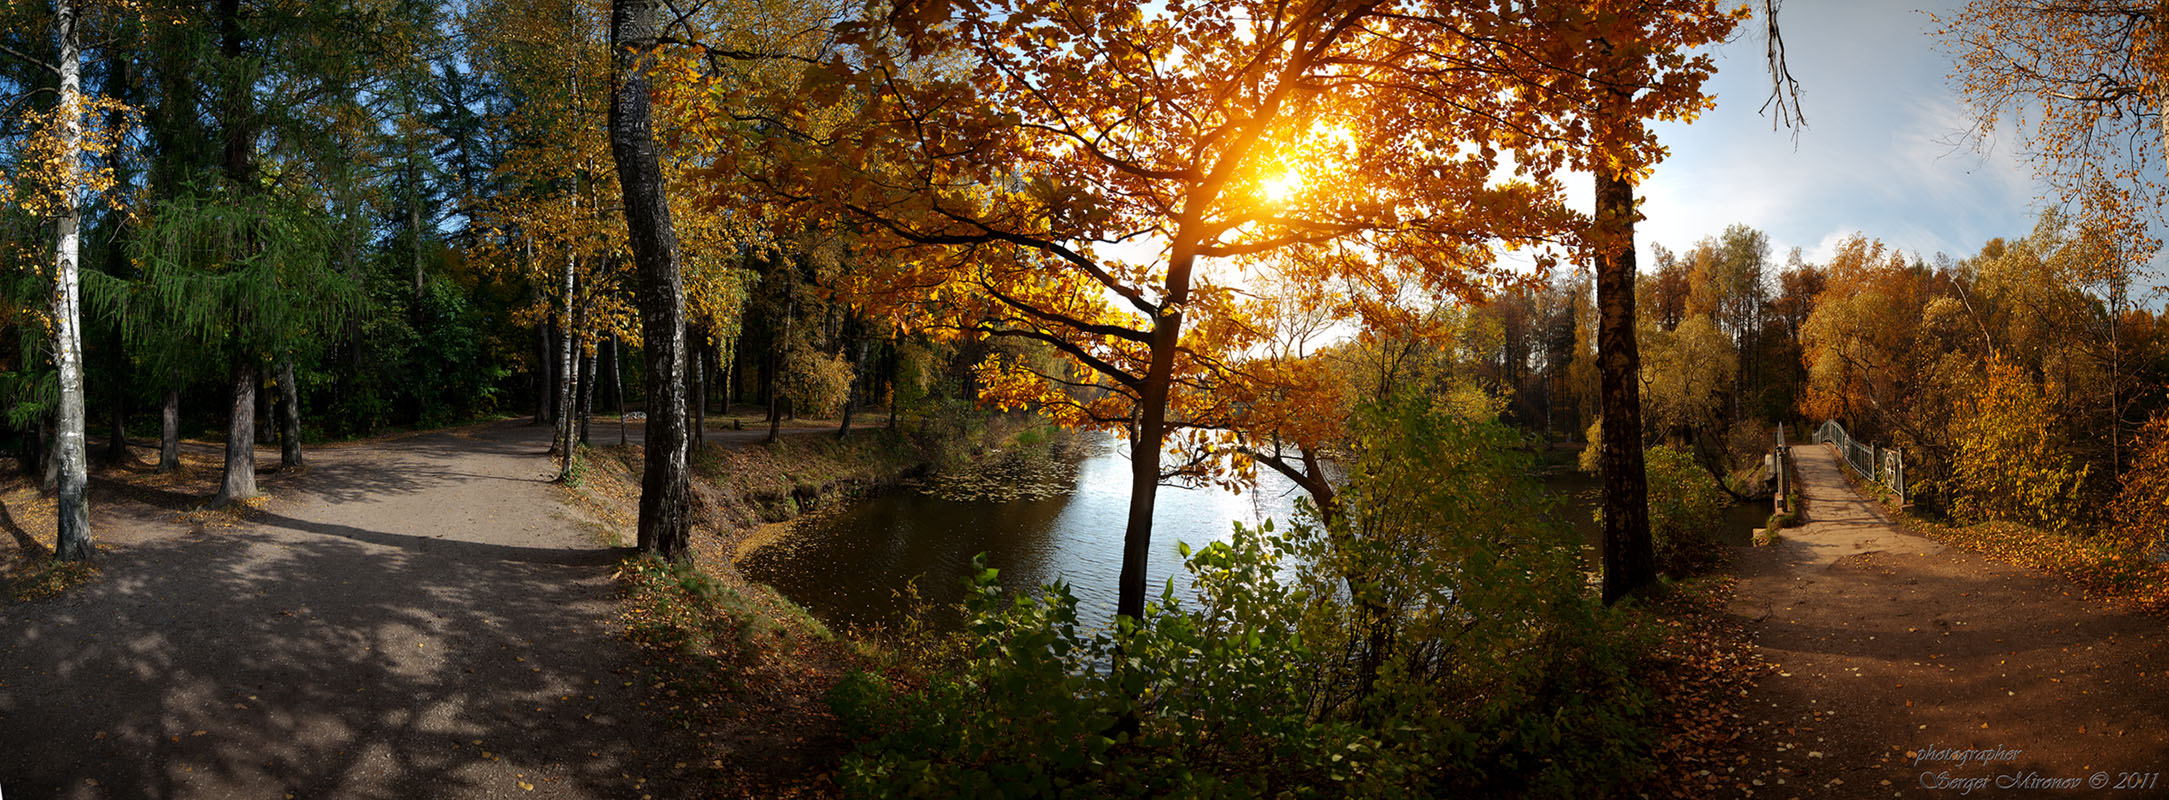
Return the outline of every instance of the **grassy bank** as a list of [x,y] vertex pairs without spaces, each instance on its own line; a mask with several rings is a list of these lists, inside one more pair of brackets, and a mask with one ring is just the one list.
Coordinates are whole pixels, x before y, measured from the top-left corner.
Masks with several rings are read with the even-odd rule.
[[2155,612],[2169,612],[2169,563],[2156,562],[2141,553],[2096,539],[2049,532],[2013,523],[1996,521],[1962,525],[1909,513],[1901,519],[1909,530],[1955,548],[1981,554],[1996,560],[2048,572],[2080,586],[2092,595]]
[[[1019,451],[1045,450],[1050,441],[1045,423],[1023,416],[948,415],[906,424],[904,430],[862,429],[841,440],[824,432],[786,435],[773,444],[712,442],[694,458],[695,526],[690,563],[671,565],[633,556],[616,571],[624,596],[624,635],[643,652],[653,697],[649,704],[683,729],[698,754],[687,759],[679,777],[705,785],[704,797],[827,797],[838,792],[830,774],[848,745],[824,697],[845,673],[875,653],[835,633],[768,586],[748,580],[735,566],[738,557],[789,533],[793,519],[843,505],[864,494],[971,472],[978,466],[1011,462]],[[623,547],[635,541],[642,454],[638,447],[610,446],[589,449],[576,480],[565,489],[568,502],[584,512],[598,541]]]

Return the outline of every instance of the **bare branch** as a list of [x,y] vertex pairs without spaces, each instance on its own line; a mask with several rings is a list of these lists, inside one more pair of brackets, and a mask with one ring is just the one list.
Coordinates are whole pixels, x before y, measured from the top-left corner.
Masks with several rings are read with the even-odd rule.
[[1771,92],[1757,114],[1776,108],[1772,120],[1774,131],[1781,124],[1791,131],[1796,148],[1800,131],[1804,130],[1807,124],[1799,97],[1800,82],[1790,74],[1779,22],[1779,11],[1783,0],[1764,0],[1764,15],[1766,26],[1766,56],[1771,82]]
[[36,58],[0,43],[0,54],[11,56],[17,59],[41,68],[58,76],[61,71],[59,67],[51,63]]

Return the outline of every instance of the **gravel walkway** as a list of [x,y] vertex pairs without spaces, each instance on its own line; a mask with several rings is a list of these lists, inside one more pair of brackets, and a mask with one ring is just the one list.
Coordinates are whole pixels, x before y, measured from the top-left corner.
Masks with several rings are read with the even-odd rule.
[[1951,797],[2169,797],[2169,684],[2169,655],[2161,618],[2112,608],[2043,573],[1991,561],[1904,532],[1847,486],[1835,455],[1826,447],[1801,445],[1793,449],[1807,503],[1807,525],[1783,531],[1780,544],[1745,552],[1733,611],[1755,623],[1761,654],[1779,666],[1744,698],[1741,763],[1712,775],[1709,796],[1790,798]]
[[674,755],[655,746],[672,738],[643,712],[635,654],[618,640],[611,566],[618,558],[564,511],[548,479],[547,429],[506,422],[310,451],[311,467],[292,476],[266,475],[276,499],[240,525],[192,533],[179,516],[204,498],[156,494],[94,506],[103,577],[59,599],[0,608],[0,790],[9,798],[56,797],[606,797],[673,796],[628,776],[669,776]]

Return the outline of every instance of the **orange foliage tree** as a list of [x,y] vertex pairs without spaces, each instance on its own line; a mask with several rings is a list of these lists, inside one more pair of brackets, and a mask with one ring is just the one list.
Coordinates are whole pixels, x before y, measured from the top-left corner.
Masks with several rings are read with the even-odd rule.
[[2122,543],[2148,551],[2158,548],[2169,540],[2169,413],[2161,413],[2152,418],[2141,431],[2135,461],[2122,477],[2120,490],[2112,508],[2115,525],[2113,536]]
[[1869,436],[1900,424],[1893,412],[1902,409],[1910,396],[1918,368],[1913,361],[1921,310],[1925,301],[1924,270],[1908,265],[1903,256],[1880,242],[1857,234],[1841,242],[1823,272],[1823,288],[1799,331],[1808,380],[1800,407],[1810,419],[1837,419]]
[[[1690,117],[1708,104],[1699,87],[1712,65],[1687,50],[1723,37],[1738,19],[1703,0],[1644,3],[1542,3],[1506,10],[1447,3],[1327,2],[1176,2],[1145,10],[1132,3],[1016,0],[970,6],[931,0],[900,5],[885,23],[845,26],[851,49],[793,89],[821,108],[850,97],[853,116],[830,125],[786,117],[762,162],[775,169],[741,173],[778,194],[831,210],[907,258],[869,291],[952,335],[1010,337],[1044,342],[1070,359],[1067,371],[999,360],[982,377],[996,403],[1038,405],[1068,424],[1130,428],[1137,443],[1117,615],[1142,615],[1153,503],[1163,480],[1213,478],[1197,461],[1162,462],[1170,440],[1199,455],[1228,452],[1235,386],[1251,375],[1234,364],[1267,337],[1245,300],[1265,274],[1378,286],[1407,284],[1438,297],[1478,295],[1499,274],[1494,248],[1551,245],[1613,256],[1599,273],[1631,276],[1631,187],[1598,233],[1563,203],[1568,169],[1599,170],[1629,187],[1662,153],[1642,119]],[[1279,374],[1269,382],[1294,388],[1312,380]]]

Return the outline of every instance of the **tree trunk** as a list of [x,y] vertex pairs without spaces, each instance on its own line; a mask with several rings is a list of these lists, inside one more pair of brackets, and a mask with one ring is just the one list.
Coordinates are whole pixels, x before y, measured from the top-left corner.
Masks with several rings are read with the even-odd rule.
[[281,463],[283,467],[299,467],[304,465],[304,459],[299,440],[300,432],[298,405],[298,386],[296,382],[291,352],[282,355],[277,366],[278,372],[277,380],[280,386],[280,417]]
[[[116,464],[130,461],[126,440],[129,392],[133,382],[122,326],[117,324],[111,352],[109,384],[113,406],[112,423],[108,448],[108,461]],[[117,103],[128,104],[135,102],[130,90],[133,82],[129,70],[131,57],[118,48],[108,48],[106,55],[107,92]],[[109,265],[127,264],[129,245],[126,228],[116,220],[104,237]],[[113,165],[114,186],[124,187],[134,184],[134,173],[129,159],[118,158]],[[109,108],[105,114],[108,130],[124,130],[130,116],[121,108]]]
[[419,329],[423,317],[425,286],[424,258],[422,248],[423,235],[420,208],[420,171],[410,146],[407,154],[409,219],[412,251],[412,297],[411,318]]
[[622,355],[618,337],[613,334],[609,346],[613,409],[620,418],[620,445],[626,445],[629,440],[622,384],[622,368],[620,362]]
[[[1132,489],[1126,524],[1118,588],[1117,616],[1142,621],[1147,590],[1146,573],[1160,471],[1161,452],[1166,432],[1166,407],[1170,386],[1174,351],[1179,340],[1182,312],[1169,310],[1158,317],[1153,325],[1148,370],[1140,387],[1140,413],[1132,459]],[[1171,299],[1166,306],[1179,309],[1180,299]]]
[[583,354],[581,358],[582,366],[582,375],[580,381],[579,419],[578,438],[581,445],[589,444],[589,431],[593,407],[594,390],[593,386],[596,367],[596,357]]
[[[537,322],[537,361],[534,373],[536,394],[534,424],[539,425],[552,423],[551,412],[555,395],[555,382],[556,370],[554,356],[556,350],[553,346],[554,323],[546,317]],[[523,235],[522,241],[524,260],[532,262],[532,240]],[[540,290],[536,288],[537,300],[540,301]]]
[[771,443],[777,442],[780,432],[780,423],[783,418],[783,382],[781,378],[787,351],[792,324],[795,313],[795,298],[786,302],[782,333],[775,340],[775,344],[771,349],[772,355],[769,382],[769,419],[770,429],[766,442]]
[[574,303],[576,256],[568,247],[563,274],[562,286],[565,305],[562,319],[565,332],[559,345],[558,373],[555,402],[557,426],[552,447],[552,453],[564,457],[565,463],[561,475],[570,469],[572,439],[578,343]]
[[646,380],[648,415],[638,540],[640,551],[674,560],[686,557],[690,534],[689,442],[685,429],[685,317],[683,287],[676,240],[652,129],[650,68],[657,35],[656,0],[612,0],[613,82],[609,123],[612,151],[619,175],[629,242],[635,261],[647,365]]
[[775,372],[778,359],[775,339],[771,330],[768,344],[759,360],[759,371],[756,377],[755,399],[758,404],[766,409],[770,417],[779,412],[774,398],[775,388]]
[[558,481],[564,481],[571,477],[576,458],[576,438],[579,426],[578,398],[579,394],[579,373],[578,368],[581,358],[580,345],[576,337],[568,336],[567,341],[571,343],[563,354],[566,363],[562,371],[557,423],[554,433],[553,451],[560,455]]
[[1628,176],[1602,173],[1596,177],[1595,206],[1601,244],[1596,269],[1599,316],[1598,336],[1602,427],[1599,456],[1602,484],[1603,558],[1602,599],[1610,604],[1655,582],[1653,543],[1649,527],[1645,465],[1641,443],[1641,421],[1635,320],[1634,185]]
[[1314,449],[1297,445],[1298,461],[1291,462],[1283,452],[1253,453],[1252,459],[1275,470],[1311,496],[1322,526],[1330,532],[1341,517],[1341,512],[1337,494]]
[[603,354],[604,362],[608,367],[601,367],[610,374],[610,388],[608,398],[611,412],[620,414],[624,412],[621,371],[619,363],[620,356],[618,338],[614,333],[606,344]]
[[[52,301],[55,364],[59,385],[55,437],[58,472],[56,479],[56,558],[69,561],[89,560],[93,552],[87,502],[87,466],[82,367],[79,258],[80,252],[80,212],[71,186],[56,218],[57,240]],[[59,0],[55,3],[60,93],[59,129],[62,154],[72,162],[81,150],[81,65],[77,26],[79,10],[74,0]],[[67,182],[72,184],[80,165],[71,163],[64,166]]]
[[[219,506],[256,496],[254,453],[259,373],[252,355],[242,348],[231,352],[230,381],[230,407],[222,485],[213,504]],[[244,75],[225,82],[219,114],[223,137],[225,179],[237,188],[250,186],[254,175],[254,130],[249,79]],[[246,32],[242,26],[240,0],[219,0],[217,12],[222,67],[244,74]],[[255,248],[254,241],[238,245],[248,251]]]
[[854,410],[861,398],[861,387],[864,382],[862,378],[866,352],[866,342],[861,338],[855,342],[851,376],[846,398],[841,415],[842,419],[837,434],[838,439],[848,435]]
[[223,506],[234,501],[257,496],[254,464],[255,424],[258,379],[256,365],[244,354],[236,354],[229,382],[231,402],[226,444],[224,473],[221,488],[213,502],[213,506]]
[[42,474],[41,485],[41,492],[45,494],[54,494],[59,484],[61,460],[58,456],[57,426],[56,419],[58,415],[57,409],[50,409],[40,415],[39,429],[40,449],[39,469]]
[[262,378],[259,370],[258,378],[259,382],[255,418],[256,426],[255,441],[274,441],[277,434],[275,423],[278,410],[279,396],[274,392],[263,392],[261,384]]
[[690,376],[689,394],[691,423],[690,427],[692,443],[696,448],[705,444],[706,385],[704,348],[700,337],[689,331],[688,337]]
[[718,364],[724,371],[720,384],[719,413],[727,417],[732,415],[732,407],[736,398],[740,396],[739,385],[742,381],[743,366],[738,353],[742,339],[742,331],[740,336],[733,339],[730,344],[728,357],[718,356]]
[[179,469],[179,393],[177,388],[169,388],[164,391],[161,415],[161,438],[159,463],[157,468],[159,472],[169,472]]

